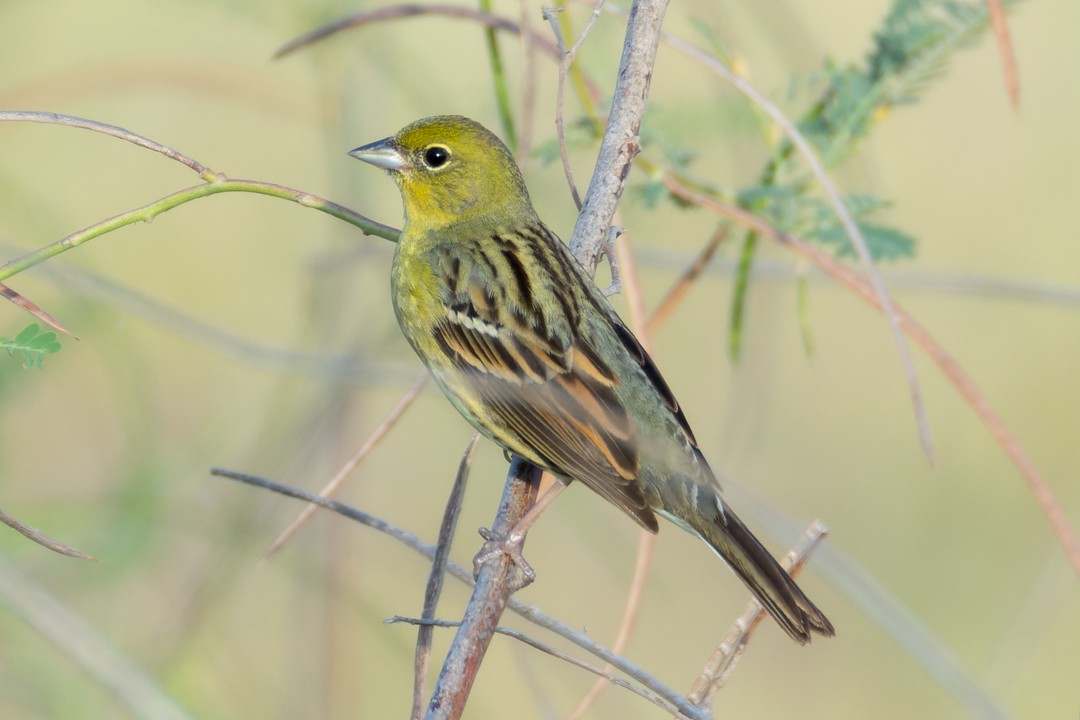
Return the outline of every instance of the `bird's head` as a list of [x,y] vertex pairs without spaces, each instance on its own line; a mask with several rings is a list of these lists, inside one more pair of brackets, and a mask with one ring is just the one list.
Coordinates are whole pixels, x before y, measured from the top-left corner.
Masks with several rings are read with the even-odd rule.
[[461,116],[434,116],[411,123],[393,136],[352,150],[348,155],[386,170],[394,177],[401,191],[408,223],[432,229],[483,217],[498,222],[506,218],[521,217],[522,212],[532,214],[531,204],[519,169],[512,155],[499,138],[477,122]]

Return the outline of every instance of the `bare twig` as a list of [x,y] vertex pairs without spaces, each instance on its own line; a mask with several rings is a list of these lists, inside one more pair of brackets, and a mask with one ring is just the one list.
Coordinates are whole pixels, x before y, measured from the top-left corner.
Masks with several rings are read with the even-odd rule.
[[[527,47],[540,50],[558,61],[561,56],[556,45],[537,31],[528,26],[504,17],[457,5],[410,3],[379,8],[373,11],[358,13],[320,27],[289,42],[275,53],[274,57],[279,58],[346,29],[422,15],[431,15],[473,21],[500,31],[526,36]],[[600,97],[600,91],[590,79],[582,77],[585,88],[593,99]],[[530,94],[527,90],[525,100],[529,101]]]
[[[904,330],[930,357],[973,409],[1022,475],[1076,574],[1080,577],[1080,541],[1049,487],[1020,443],[992,408],[985,395],[957,361],[919,324],[901,308],[894,306],[894,310]],[[797,237],[781,230],[749,212],[690,189],[680,184],[670,176],[665,176],[664,183],[673,194],[687,201],[709,208],[785,245],[806,258],[827,274],[853,291],[874,307],[881,310],[880,299],[870,282],[850,268]]]
[[[425,369],[417,378],[414,384],[402,397],[391,411],[373,431],[356,452],[321,489],[319,493],[321,497],[329,497],[336,493],[345,480],[382,440],[421,393],[429,380],[430,375]],[[267,559],[281,549],[310,519],[318,509],[318,505],[310,504],[301,511],[298,515],[272,543],[263,554],[263,559]]]
[[[503,554],[482,565],[477,576],[476,583],[461,624],[445,660],[425,716],[426,720],[453,720],[460,718],[492,636],[513,589],[516,570],[513,559],[509,555]],[[516,526],[535,499],[541,473],[540,469],[515,457],[510,469],[502,500],[491,530],[496,537],[504,536]]]
[[[370,24],[414,17],[420,15],[434,15],[450,18],[474,21],[497,30],[520,34],[522,28],[512,20],[468,7],[457,5],[410,3],[383,7],[374,10],[354,14],[328,24],[300,36],[289,42],[274,53],[274,58],[280,58],[344,30]],[[554,45],[546,38],[538,32],[530,31],[530,41],[553,56],[558,58],[558,53]]]
[[39,306],[13,289],[0,282],[0,296],[5,298],[43,322],[52,328],[69,336],[74,337],[71,332],[54,317]]
[[727,235],[727,224],[719,226],[704,248],[694,261],[685,271],[662,299],[648,321],[647,328],[648,333],[653,333],[670,318],[675,309],[683,300],[693,284],[704,271]]
[[[461,508],[474,450],[480,435],[475,433],[465,448],[445,509],[426,589],[421,618],[425,621],[433,621],[445,577],[451,547]],[[419,627],[414,662],[414,682],[413,703],[411,717],[415,720],[420,718],[424,701],[426,673],[429,665],[432,636],[432,626],[426,622]]]
[[814,150],[793,122],[774,104],[743,77],[731,70],[718,58],[675,36],[664,34],[665,43],[698,62],[741,92],[765,113],[787,135],[793,146],[797,148],[807,166],[824,192],[841,226],[859,257],[870,286],[878,298],[880,307],[890,326],[910,392],[921,443],[925,454],[932,464],[934,457],[933,441],[919,383],[911,355],[900,326],[901,322],[860,230],[847,208],[837,188],[825,171]]
[[597,0],[593,12],[579,36],[570,48],[566,48],[557,13],[564,13],[566,8],[543,8],[543,16],[550,24],[561,58],[559,65],[556,101],[555,123],[561,159],[571,194],[576,206],[580,212],[582,204],[573,176],[573,171],[569,161],[565,137],[564,105],[565,101],[565,84],[570,67],[574,60],[577,52],[592,29],[600,15],[605,0]]
[[571,251],[588,271],[594,271],[603,250],[609,226],[624,188],[633,159],[640,150],[639,139],[641,121],[648,95],[663,17],[667,6],[667,0],[636,0],[632,5],[627,22],[626,36],[611,110],[591,181],[570,242]]
[[199,198],[226,192],[247,192],[266,195],[294,201],[303,206],[317,209],[354,225],[367,234],[379,236],[394,241],[399,233],[396,229],[375,222],[345,207],[302,191],[275,184],[252,180],[230,179],[218,173],[214,181],[186,188],[139,207],[97,222],[50,244],[8,262],[0,267],[0,281],[12,276],[44,261],[119,228],[139,222],[148,222],[160,214]]
[[79,128],[112,136],[151,150],[183,164],[198,173],[208,183],[215,179],[216,173],[197,161],[169,147],[120,127],[73,116],[54,113],[30,111],[0,111],[0,122],[9,121],[46,123]]
[[0,509],[0,522],[12,528],[30,540],[50,550],[63,555],[80,559],[93,560],[98,559],[93,556],[85,553],[46,535],[35,528],[20,521]]
[[[979,687],[958,661],[943,647],[938,639],[892,596],[879,586],[865,570],[834,547],[823,546],[818,558],[817,570],[888,633],[944,688],[957,697],[978,716],[1006,718],[995,700]],[[535,607],[510,598],[506,608],[524,619],[550,631],[617,668],[627,676],[664,697],[682,713],[697,720],[708,720],[712,717],[707,710],[694,706],[679,693],[626,659],[617,655],[587,636]],[[312,502],[387,535],[430,560],[435,555],[435,548],[419,539],[416,535],[374,516],[341,503],[255,476],[221,469],[211,469],[212,474],[266,489],[307,502]],[[474,584],[472,572],[451,561],[446,568],[452,576],[469,586]],[[743,504],[744,511],[754,507],[753,503]]]
[[569,160],[565,136],[565,125],[564,112],[566,75],[569,64],[566,60],[568,56],[557,13],[565,12],[565,8],[550,8],[546,7],[542,10],[544,19],[548,21],[555,39],[561,58],[559,65],[555,110],[555,125],[561,160],[565,176],[576,208],[580,211],[582,204],[574,178],[573,170]]
[[[642,600],[644,596],[644,587],[655,550],[657,535],[640,530],[634,572],[628,589],[621,619],[612,647],[612,652],[622,654],[633,635]],[[608,662],[599,676],[568,716],[566,720],[577,720],[583,717],[604,691],[610,682],[609,670],[615,666]]]
[[1004,79],[1007,92],[1014,110],[1019,110],[1020,98],[1020,89],[1016,59],[1007,21],[1001,0],[985,0],[988,12],[1001,58]]
[[[517,640],[533,648],[585,671],[598,675],[598,680],[602,685],[613,684],[629,691],[656,705],[666,712],[673,715],[677,718],[692,719],[692,717],[684,714],[675,706],[668,702],[666,698],[644,687],[636,685],[610,673],[607,669],[602,669],[562,652],[523,633],[503,626],[495,627],[495,633]],[[411,618],[403,616],[394,616],[385,620],[386,624],[406,623],[426,627],[454,628],[460,626],[460,622],[419,618]]]
[[[682,713],[696,720],[709,720],[709,713],[696,707],[671,688],[633,663],[611,651],[585,634],[574,629],[536,608],[511,598],[504,599],[506,608],[528,621],[552,632],[617,668],[626,675],[664,698]],[[211,468],[211,474],[268,490],[303,501],[313,503],[388,535],[418,553],[430,559],[434,558],[437,549],[421,540],[414,534],[377,517],[337,501],[324,498],[294,487],[284,485],[256,476],[220,468]],[[531,500],[512,497],[521,491],[535,496],[535,487],[526,488],[533,483],[516,482],[517,473],[529,470],[531,466],[516,459],[511,469],[516,483],[508,483],[500,510],[506,505],[511,505],[516,513],[524,515]],[[481,578],[474,579],[471,572],[456,563],[447,562],[447,571],[460,581],[478,587]],[[482,656],[477,655],[471,658],[474,675]],[[470,658],[465,655],[454,660],[458,664],[470,662]],[[504,524],[498,517],[501,527],[516,519],[507,513]],[[489,641],[491,627],[485,629]],[[506,574],[514,572],[511,567]],[[508,503],[507,494],[512,495]]]
[[[742,614],[733,624],[693,685],[688,698],[698,706],[709,707],[714,695],[723,685],[733,670],[748,642],[751,634],[765,616],[765,611],[755,599],[751,599]],[[811,555],[825,538],[829,530],[819,521],[814,521],[806,531],[796,546],[782,559],[781,564],[791,577],[797,577]]]

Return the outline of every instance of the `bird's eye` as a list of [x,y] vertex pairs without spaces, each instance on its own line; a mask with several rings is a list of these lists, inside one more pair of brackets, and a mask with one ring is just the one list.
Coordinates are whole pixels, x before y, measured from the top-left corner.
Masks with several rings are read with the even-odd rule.
[[439,145],[433,145],[426,149],[423,156],[425,164],[432,169],[436,169],[446,164],[450,158],[450,152],[446,147]]

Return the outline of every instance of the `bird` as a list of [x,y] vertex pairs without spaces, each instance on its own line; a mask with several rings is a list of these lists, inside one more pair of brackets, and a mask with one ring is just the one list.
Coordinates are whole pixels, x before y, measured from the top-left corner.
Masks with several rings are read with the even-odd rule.
[[391,267],[392,303],[401,331],[452,405],[474,428],[508,452],[546,470],[563,483],[580,482],[625,512],[649,533],[659,531],[658,515],[703,540],[723,559],[785,632],[802,645],[814,634],[834,636],[834,627],[721,497],[720,483],[703,455],[681,407],[651,357],[567,247],[539,218],[513,155],[496,135],[475,120],[453,114],[418,119],[392,136],[351,150],[348,155],[386,171],[396,182],[403,200],[404,222]]

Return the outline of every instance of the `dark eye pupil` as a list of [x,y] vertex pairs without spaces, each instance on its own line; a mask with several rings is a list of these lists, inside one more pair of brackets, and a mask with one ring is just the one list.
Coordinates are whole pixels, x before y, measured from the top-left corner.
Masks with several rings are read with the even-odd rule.
[[438,146],[428,147],[424,154],[424,158],[427,165],[432,168],[437,168],[445,164],[449,159],[449,152],[443,147]]

